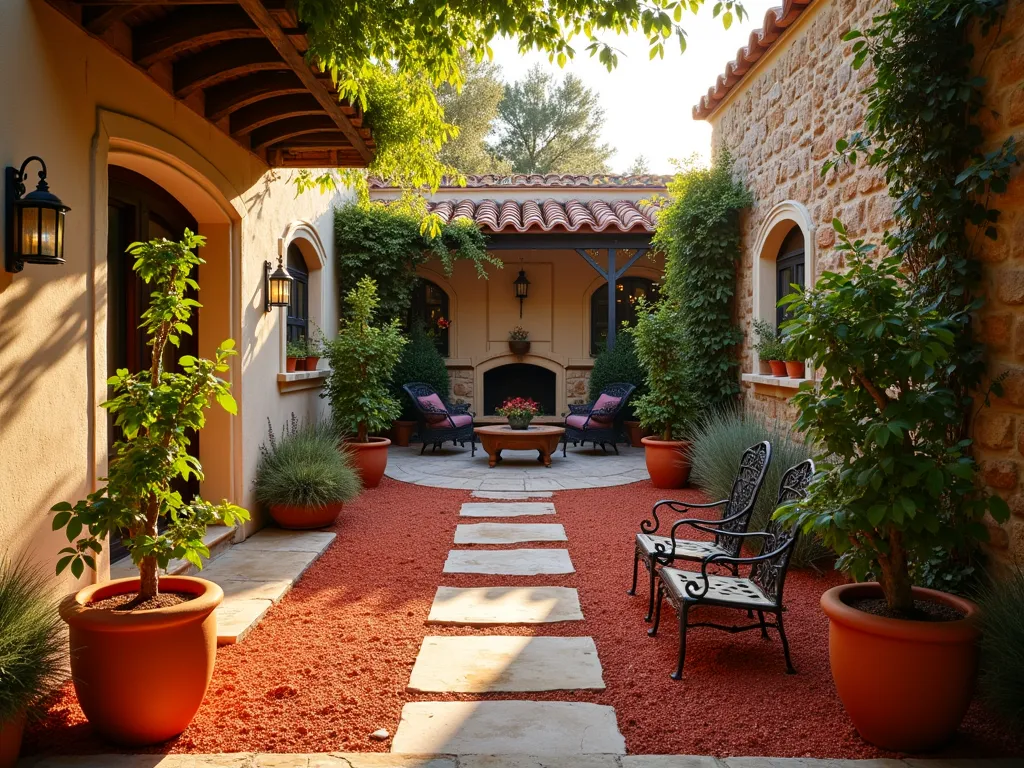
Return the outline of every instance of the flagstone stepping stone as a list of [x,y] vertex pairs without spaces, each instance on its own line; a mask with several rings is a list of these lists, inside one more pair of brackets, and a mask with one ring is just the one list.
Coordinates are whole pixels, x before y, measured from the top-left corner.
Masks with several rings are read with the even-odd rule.
[[518,754],[541,755],[625,754],[625,741],[618,728],[613,707],[580,702],[519,701],[484,701],[480,702],[415,702],[404,705],[398,729],[392,743],[392,753],[421,754]]
[[460,515],[466,517],[507,517],[530,516],[551,515],[555,514],[555,508],[553,502],[517,502],[495,503],[475,503],[471,502],[463,504],[460,510]]
[[[556,756],[514,755],[470,755],[459,757],[459,768],[620,768],[620,760],[624,763],[627,758],[621,758],[608,754],[594,754],[590,755]],[[705,766],[691,766],[679,765],[671,768],[724,768],[724,765],[710,763]]]
[[443,571],[447,573],[466,573],[525,576],[547,574],[562,574],[573,573],[574,569],[567,550],[561,549],[514,549],[510,550],[453,550],[449,552]]
[[523,500],[533,498],[551,498],[553,494],[551,491],[537,491],[533,492],[525,491],[492,491],[474,490],[470,496],[474,498],[481,498],[497,500]]
[[471,625],[510,625],[548,623],[583,620],[577,590],[573,588],[559,587],[495,587],[459,588],[440,586],[437,591],[426,622],[436,624]]
[[558,524],[517,524],[497,523],[457,524],[454,541],[455,544],[510,544],[541,541],[567,541],[564,526]]
[[407,689],[412,692],[457,692],[480,693],[512,691],[542,691],[584,689],[604,690],[605,686],[595,643],[591,637],[458,636],[428,636],[424,640],[416,660]]

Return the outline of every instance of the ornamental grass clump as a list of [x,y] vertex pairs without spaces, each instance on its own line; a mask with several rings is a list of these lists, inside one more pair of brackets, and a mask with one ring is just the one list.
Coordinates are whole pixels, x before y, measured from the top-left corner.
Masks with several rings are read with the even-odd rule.
[[1009,578],[992,583],[982,593],[979,600],[983,633],[981,640],[980,686],[983,696],[990,706],[1015,726],[1024,728],[1024,572],[1018,567]]
[[0,560],[0,727],[17,719],[29,708],[60,687],[66,678],[64,670],[66,643],[57,609],[57,600],[48,579],[25,560]]
[[280,505],[295,507],[322,508],[328,505],[351,501],[358,496],[362,488],[358,475],[352,467],[347,453],[338,449],[341,433],[329,420],[300,423],[293,414],[290,423],[286,425],[278,438],[270,425],[268,443],[261,446],[254,487],[257,501],[267,506]]

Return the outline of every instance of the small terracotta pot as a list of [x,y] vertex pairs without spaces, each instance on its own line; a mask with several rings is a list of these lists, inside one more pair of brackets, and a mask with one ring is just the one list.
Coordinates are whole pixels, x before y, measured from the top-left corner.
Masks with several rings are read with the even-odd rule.
[[935,749],[953,737],[967,710],[973,691],[977,668],[978,608],[971,601],[939,591],[914,587],[914,599],[944,604],[966,614],[962,621],[932,622],[893,619],[868,614],[849,605],[852,600],[882,597],[881,587],[874,582],[836,586],[823,594],[820,603],[830,622],[829,647],[832,674],[840,699],[861,737],[876,746],[896,752],[915,752]]
[[531,342],[528,340],[509,340],[508,344],[511,353],[518,356],[523,356],[529,353],[531,346]]
[[768,361],[773,376],[778,377],[787,377],[787,371],[785,362],[776,360]]
[[392,433],[395,445],[402,447],[409,446],[412,435],[416,427],[416,421],[410,421],[398,420],[393,423],[392,429]]
[[286,372],[294,372],[298,370],[298,366],[299,358],[291,357],[286,357]]
[[648,435],[640,440],[645,449],[645,461],[654,488],[667,489],[681,488],[685,486],[690,476],[691,466],[689,455],[690,445],[689,441],[666,441]]
[[786,375],[791,378],[797,378],[801,379],[805,378],[805,363],[802,361],[787,361],[783,364],[785,365]]
[[17,762],[19,755],[26,718],[26,712],[23,710],[8,721],[0,721],[0,768],[13,768]]
[[343,508],[343,502],[334,502],[321,507],[278,504],[269,505],[269,511],[271,516],[277,524],[283,528],[299,530],[321,528],[332,525],[337,519]]
[[[137,592],[140,581],[138,577],[118,579],[86,587],[64,599],[58,612],[70,628],[71,671],[77,698],[92,727],[104,738],[124,745],[139,746],[159,743],[178,735],[189,725],[203,700],[213,672],[217,646],[217,626],[214,611],[224,598],[221,586],[203,579],[183,576],[164,576],[159,580],[162,592],[194,593],[195,599],[171,607],[129,612],[87,608],[88,603],[121,594]],[[154,673],[154,663],[167,671],[167,675]]]
[[647,436],[647,431],[641,425],[640,421],[625,421],[623,422],[628,434],[631,446],[637,448],[643,448],[642,438]]
[[388,447],[392,444],[389,439],[381,437],[370,437],[367,443],[353,442],[347,441],[343,444],[344,450],[348,451],[351,458],[353,467],[359,475],[364,488],[377,488],[384,474],[386,468],[388,455]]
[[305,360],[305,371],[313,371],[317,370],[318,363],[320,358],[319,356],[308,356]]

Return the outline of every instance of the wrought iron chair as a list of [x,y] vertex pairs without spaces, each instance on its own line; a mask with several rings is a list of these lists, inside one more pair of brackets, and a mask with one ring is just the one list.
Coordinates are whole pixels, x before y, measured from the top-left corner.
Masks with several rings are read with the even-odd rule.
[[[654,624],[647,633],[655,637],[659,627],[662,602],[666,599],[677,611],[679,619],[679,647],[677,668],[671,675],[672,679],[681,680],[685,659],[687,630],[693,627],[712,627],[732,634],[753,629],[760,629],[763,637],[768,638],[768,627],[777,629],[783,646],[787,673],[795,674],[783,622],[783,590],[792,553],[799,534],[799,526],[785,527],[772,519],[764,531],[739,534],[743,539],[760,538],[764,540],[762,554],[754,557],[735,557],[722,554],[711,555],[702,561],[700,573],[665,566],[660,571]],[[746,610],[751,618],[753,610],[757,612],[759,622],[740,626],[728,626],[710,622],[690,623],[687,615],[692,608],[702,605]],[[814,463],[808,459],[787,470],[780,484],[777,506],[806,497],[807,487],[815,471]],[[708,566],[717,564],[742,565],[751,565],[750,577],[709,575]],[[765,613],[774,614],[775,623],[766,622]]]
[[569,406],[571,412],[565,417],[563,443],[563,456],[565,456],[568,442],[573,442],[574,446],[590,441],[595,447],[599,446],[607,453],[606,444],[611,443],[616,455],[618,455],[617,443],[622,436],[622,418],[623,410],[629,398],[635,389],[635,385],[628,383],[613,383],[605,387],[596,402]]
[[425,451],[427,445],[433,445],[433,451],[448,441],[464,446],[468,441],[471,446],[471,456],[475,456],[476,435],[474,431],[473,415],[468,409],[468,404],[446,404],[430,385],[420,382],[416,382],[403,385],[403,389],[409,396],[417,412],[417,426],[416,435],[422,443],[421,456]]
[[[699,562],[712,555],[738,556],[742,543],[742,535],[747,531],[757,498],[771,460],[772,451],[770,443],[764,441],[747,449],[741,457],[738,471],[728,498],[710,503],[693,503],[661,499],[652,509],[653,522],[646,520],[642,521],[635,542],[632,585],[627,594],[636,595],[639,563],[643,563],[649,573],[649,589],[648,610],[644,621],[650,621],[655,607],[656,564],[669,564],[676,560]],[[665,507],[675,512],[684,514],[699,509],[708,509],[724,505],[722,518],[718,520],[707,520],[696,518],[684,518],[673,523],[669,536],[654,534],[660,529],[659,508]],[[684,526],[692,526],[705,531],[713,527],[714,541],[685,540],[677,537],[678,530]]]

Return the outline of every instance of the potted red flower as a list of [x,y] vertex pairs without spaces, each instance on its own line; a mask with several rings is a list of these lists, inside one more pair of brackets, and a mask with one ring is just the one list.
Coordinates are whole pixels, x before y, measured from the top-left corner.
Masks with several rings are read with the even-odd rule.
[[541,413],[541,408],[535,401],[529,398],[516,397],[507,399],[501,406],[496,409],[496,413],[507,418],[510,428],[518,430],[527,430],[533,418]]

